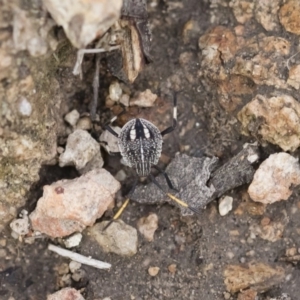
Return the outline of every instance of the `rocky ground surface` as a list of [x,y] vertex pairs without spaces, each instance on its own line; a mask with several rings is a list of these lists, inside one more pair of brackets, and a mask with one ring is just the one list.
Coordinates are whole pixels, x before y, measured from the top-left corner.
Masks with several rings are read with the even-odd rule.
[[[0,86],[1,108],[0,131],[0,213],[1,217],[0,254],[0,299],[76,299],[101,300],[179,299],[298,300],[300,292],[300,202],[298,150],[300,138],[299,115],[300,60],[299,49],[300,24],[299,20],[300,6],[297,0],[255,1],[248,0],[214,1],[185,0],[181,1],[153,1],[148,2],[149,20],[152,33],[151,51],[152,63],[144,67],[133,84],[125,84],[111,75],[108,56],[101,55],[99,104],[96,123],[92,124],[89,115],[93,91],[92,85],[95,68],[95,58],[86,54],[82,67],[83,80],[72,73],[76,60],[76,51],[42,6],[42,2],[4,1],[0,11]],[[256,171],[251,182],[227,191],[222,188],[222,197],[207,204],[198,215],[187,215],[160,194],[146,181],[140,183],[133,198],[119,220],[103,232],[103,228],[112,217],[113,198],[117,199],[117,207],[124,201],[134,182],[134,171],[122,164],[119,155],[108,155],[116,150],[116,141],[104,131],[104,124],[121,110],[119,103],[126,106],[132,104],[114,125],[122,127],[128,119],[138,116],[148,119],[162,130],[172,124],[172,91],[178,92],[178,128],[164,138],[163,151],[159,166],[164,169],[169,165],[170,176],[179,190],[178,194],[188,202],[196,197],[192,188],[202,180],[198,172],[186,183],[183,170],[176,172],[177,152],[220,166],[228,162],[242,150],[245,143],[258,143],[259,153],[246,157]],[[64,258],[48,249],[49,243],[110,264],[110,269],[99,269]],[[224,183],[236,169],[231,165],[228,173],[215,171],[215,167],[205,168],[211,199],[216,199],[213,176],[224,176]],[[86,45],[94,36],[66,33],[76,46]],[[43,2],[50,8],[51,0]]]

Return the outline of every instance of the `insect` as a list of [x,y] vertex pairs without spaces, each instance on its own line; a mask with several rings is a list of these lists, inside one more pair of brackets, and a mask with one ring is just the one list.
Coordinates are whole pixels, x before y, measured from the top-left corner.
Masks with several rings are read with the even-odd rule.
[[[109,132],[118,138],[118,143],[121,155],[127,165],[135,170],[138,177],[150,177],[151,181],[167,196],[174,201],[198,214],[200,213],[196,208],[191,207],[186,203],[173,195],[164,191],[151,172],[152,167],[156,169],[163,174],[170,189],[177,191],[174,187],[167,173],[158,167],[157,164],[161,156],[163,140],[163,136],[172,132],[177,128],[177,94],[174,95],[173,118],[173,122],[171,126],[162,131],[161,131],[152,123],[142,118],[137,118],[130,120],[124,125],[119,135],[108,125],[113,123],[119,116],[115,116],[105,127]],[[130,196],[134,191],[138,181],[136,180],[128,195],[128,197],[117,213],[115,215],[111,221],[105,226],[104,230],[115,220],[119,217],[129,202]]]

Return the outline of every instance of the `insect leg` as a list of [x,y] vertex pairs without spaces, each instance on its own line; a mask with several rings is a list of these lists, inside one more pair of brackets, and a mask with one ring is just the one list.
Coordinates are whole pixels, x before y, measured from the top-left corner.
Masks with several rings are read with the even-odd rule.
[[128,192],[128,196],[124,203],[122,205],[114,216],[103,229],[104,232],[113,222],[114,221],[118,219],[121,215],[127,206],[130,200],[130,197],[134,192],[138,182],[138,179],[135,179],[134,183],[129,193]]
[[187,203],[171,194],[164,191],[160,184],[157,181],[154,176],[150,173],[149,176],[152,182],[168,197],[180,205],[191,210],[192,211],[197,214],[200,215],[201,213],[200,211],[194,208],[189,206]]
[[178,192],[180,191],[176,189],[172,183],[167,173],[159,167],[155,165],[153,165],[153,169],[154,168],[164,175],[164,176],[169,187],[171,189],[177,192]]

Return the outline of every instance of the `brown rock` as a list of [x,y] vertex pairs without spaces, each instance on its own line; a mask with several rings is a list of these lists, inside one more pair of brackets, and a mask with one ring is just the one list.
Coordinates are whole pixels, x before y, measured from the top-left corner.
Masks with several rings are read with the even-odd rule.
[[255,225],[250,226],[249,230],[254,234],[265,240],[267,240],[271,242],[274,242],[278,240],[282,237],[285,226],[282,222],[270,222],[270,219],[268,224],[263,222],[259,225],[255,224]]
[[47,300],[84,300],[83,296],[80,293],[80,292],[73,288],[65,288],[55,293],[48,296],[47,295]]
[[225,277],[224,282],[226,286],[227,291],[233,293],[249,288],[253,288],[254,291],[261,292],[266,291],[283,280],[285,274],[283,269],[279,267],[273,268],[267,264],[261,263],[253,263],[246,265],[229,265],[225,268],[224,275]]
[[232,7],[233,11],[234,14],[238,22],[243,24],[250,20],[253,16],[254,1],[250,0],[234,0],[230,1],[230,6]]
[[292,193],[290,186],[300,184],[300,170],[298,160],[292,156],[286,153],[282,152],[268,156],[270,157],[264,161],[254,175],[253,180],[248,189],[248,192],[251,198],[255,201],[267,204],[282,200],[287,200]]
[[280,7],[280,0],[264,1],[259,0],[255,0],[255,5],[254,12],[256,20],[263,26],[265,30],[269,31],[273,31],[281,29],[280,28],[279,24],[278,11]]
[[254,99],[243,108],[238,114],[238,118],[243,127],[243,132],[247,135],[261,136],[265,140],[271,143],[279,145],[284,151],[294,151],[300,146],[300,104],[292,97],[288,95],[279,95],[274,97],[268,98],[258,94]]
[[238,296],[237,300],[256,300],[257,292],[251,289],[247,289],[249,290],[241,291],[238,295]]
[[287,31],[300,35],[300,21],[299,17],[300,13],[300,2],[297,0],[288,0],[280,9],[279,14],[279,18],[281,23],[286,30]]
[[157,275],[159,273],[160,269],[159,267],[149,267],[148,271],[149,275],[153,277]]
[[289,70],[289,76],[287,82],[288,84],[298,90],[300,86],[300,65],[293,65]]
[[151,90],[147,89],[143,92],[141,92],[137,94],[134,98],[130,99],[130,106],[134,106],[134,105],[142,107],[152,107],[157,98],[157,95],[152,93]]
[[43,197],[39,199],[36,209],[30,216],[33,229],[41,232],[53,237],[63,237],[71,234],[77,231],[81,231],[87,226],[93,225],[96,219],[101,217],[106,210],[113,202],[115,193],[120,189],[120,185],[109,172],[103,169],[100,169],[91,171],[80,177],[72,180],[61,180],[56,182],[49,186],[44,186],[44,192]]
[[137,225],[138,229],[143,236],[144,236],[147,241],[153,241],[154,234],[156,230],[158,227],[158,217],[156,214],[152,213],[147,216],[148,217],[143,217],[138,220]]

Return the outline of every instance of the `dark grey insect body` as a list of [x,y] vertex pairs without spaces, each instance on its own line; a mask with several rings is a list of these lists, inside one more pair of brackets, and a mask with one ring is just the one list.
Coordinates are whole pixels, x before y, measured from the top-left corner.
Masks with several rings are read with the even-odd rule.
[[118,142],[121,154],[126,164],[136,170],[137,175],[141,177],[145,177],[149,175],[151,171],[151,167],[157,164],[161,155],[163,141],[161,132],[159,130],[155,125],[148,121],[144,119],[140,118],[136,118],[127,122],[123,127],[119,135]]

